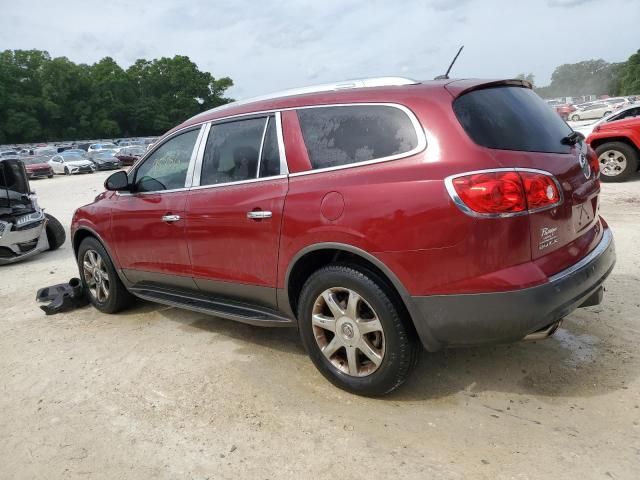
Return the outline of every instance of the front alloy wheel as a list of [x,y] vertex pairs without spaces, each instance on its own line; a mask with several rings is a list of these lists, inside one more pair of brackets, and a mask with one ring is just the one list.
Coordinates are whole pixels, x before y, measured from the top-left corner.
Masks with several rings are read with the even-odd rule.
[[331,288],[324,291],[315,301],[312,314],[312,322],[315,339],[318,346],[325,357],[331,362],[334,367],[348,375],[358,377],[368,376],[377,370],[384,358],[385,350],[385,339],[382,325],[374,309],[356,292],[347,288]]
[[99,253],[92,249],[85,251],[83,262],[83,271],[84,279],[90,294],[98,303],[103,304],[107,302],[109,298],[110,286],[110,280],[106,265]]

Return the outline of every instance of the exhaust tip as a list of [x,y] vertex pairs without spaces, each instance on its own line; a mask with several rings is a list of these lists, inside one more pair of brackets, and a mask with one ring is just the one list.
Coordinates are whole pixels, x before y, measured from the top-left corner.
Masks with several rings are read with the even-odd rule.
[[562,319],[558,321],[537,331],[533,332],[529,334],[522,339],[525,341],[533,341],[542,340],[547,338],[553,335],[562,324]]

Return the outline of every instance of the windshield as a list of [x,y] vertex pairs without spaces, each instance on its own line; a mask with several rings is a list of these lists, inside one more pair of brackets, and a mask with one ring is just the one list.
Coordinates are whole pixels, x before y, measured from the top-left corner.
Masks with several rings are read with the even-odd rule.
[[560,141],[572,132],[571,128],[565,123],[555,111],[530,89],[519,87],[491,87],[472,91],[462,95],[454,101],[453,108],[458,119],[467,133],[475,143],[489,148],[507,150],[538,152],[570,153],[570,146],[564,144]]
[[0,206],[5,208],[20,205],[29,206],[30,202],[28,195],[30,191],[28,180],[24,171],[24,167],[19,160],[5,160],[0,163]]

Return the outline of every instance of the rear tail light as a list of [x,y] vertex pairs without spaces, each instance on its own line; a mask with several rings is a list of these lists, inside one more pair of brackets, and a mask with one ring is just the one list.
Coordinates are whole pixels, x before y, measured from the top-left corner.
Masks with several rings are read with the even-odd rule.
[[502,169],[477,172],[449,177],[445,180],[448,192],[454,201],[465,213],[481,216],[510,216],[533,212],[554,207],[560,204],[562,199],[558,181],[550,173],[534,170]]

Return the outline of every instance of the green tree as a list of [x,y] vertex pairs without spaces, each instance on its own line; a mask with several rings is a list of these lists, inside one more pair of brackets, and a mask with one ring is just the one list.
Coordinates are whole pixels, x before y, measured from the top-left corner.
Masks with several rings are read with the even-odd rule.
[[0,53],[0,143],[20,143],[41,141],[100,138],[134,135],[139,136],[160,134],[187,118],[204,110],[218,106],[231,101],[223,95],[234,83],[227,76],[216,80],[210,73],[201,71],[187,56],[149,60],[139,59],[125,71],[109,56],[91,65],[77,64],[64,57],[51,59],[47,52],[35,50],[6,50]]
[[636,53],[631,55],[625,64],[622,65],[619,72],[619,94],[624,95],[640,95],[640,49]]
[[601,59],[584,61],[572,64],[565,64],[558,67],[553,72],[550,85],[537,89],[537,92],[544,97],[595,95],[614,94],[617,87],[617,75],[621,64],[609,63]]

